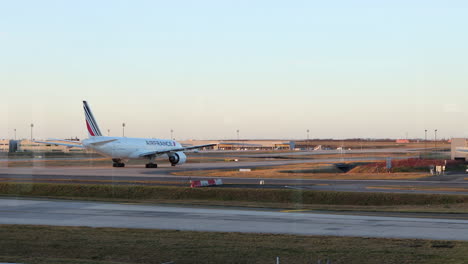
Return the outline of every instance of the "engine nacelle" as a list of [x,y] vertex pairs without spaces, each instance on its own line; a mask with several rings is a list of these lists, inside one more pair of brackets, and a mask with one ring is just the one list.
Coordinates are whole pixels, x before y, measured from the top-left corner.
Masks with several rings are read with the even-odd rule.
[[172,166],[183,164],[186,162],[187,158],[187,156],[182,152],[178,152],[174,153],[168,154],[169,160]]

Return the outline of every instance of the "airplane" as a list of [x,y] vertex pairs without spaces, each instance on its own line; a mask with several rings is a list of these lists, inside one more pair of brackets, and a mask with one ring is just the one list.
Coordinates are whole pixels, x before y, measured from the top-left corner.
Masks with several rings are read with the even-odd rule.
[[107,136],[103,136],[87,102],[83,100],[83,105],[87,130],[90,137],[80,142],[69,140],[51,139],[51,141],[34,141],[38,143],[57,145],[61,145],[69,147],[76,147],[94,151],[104,156],[112,159],[113,163],[113,167],[125,167],[125,163],[130,159],[147,159],[150,161],[146,164],[146,168],[158,168],[155,162],[155,158],[166,154],[172,166],[184,164],[188,159],[184,151],[193,150],[216,145],[217,144],[210,144],[184,147],[179,143],[174,140],[146,138],[113,137]]

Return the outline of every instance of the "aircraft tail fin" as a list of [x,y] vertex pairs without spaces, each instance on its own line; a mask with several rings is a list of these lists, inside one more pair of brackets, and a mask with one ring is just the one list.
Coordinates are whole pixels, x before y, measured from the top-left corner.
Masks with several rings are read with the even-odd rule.
[[88,101],[83,101],[83,106],[85,114],[86,120],[87,129],[90,136],[102,136],[101,132],[95,119],[87,102]]

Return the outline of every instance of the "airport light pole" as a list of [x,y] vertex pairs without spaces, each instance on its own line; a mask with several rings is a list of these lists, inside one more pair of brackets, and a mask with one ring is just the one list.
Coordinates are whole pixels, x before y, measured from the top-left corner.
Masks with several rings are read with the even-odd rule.
[[172,128],[170,131],[171,136],[170,139],[173,140],[173,132],[174,132]]
[[122,137],[125,137],[125,125],[127,124],[123,123],[122,124]]
[[435,129],[434,131],[435,135],[434,140],[434,145],[436,149],[437,147],[437,131],[439,130]]
[[32,123],[30,124],[31,132],[31,143],[33,140],[33,130],[34,124]]
[[424,145],[424,149],[425,151],[423,152],[427,153],[427,129],[425,129],[425,136]]
[[310,150],[309,143],[309,134],[310,130],[308,129],[306,130],[307,134],[307,139],[306,146],[307,150]]
[[239,145],[239,134],[240,130],[238,129],[236,130],[237,136],[237,142]]
[[110,135],[110,129],[107,129],[108,135],[109,137]]

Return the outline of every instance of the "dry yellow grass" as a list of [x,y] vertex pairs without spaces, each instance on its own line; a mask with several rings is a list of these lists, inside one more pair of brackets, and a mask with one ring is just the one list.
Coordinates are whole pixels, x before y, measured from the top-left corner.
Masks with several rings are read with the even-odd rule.
[[429,176],[424,173],[391,173],[393,174],[385,173],[376,174],[360,173],[354,173],[338,174],[316,173],[318,174],[306,175],[302,176],[302,174],[295,175],[290,177],[291,178],[315,179],[325,179],[348,180],[383,180],[412,179],[416,179]]
[[[343,173],[339,172],[330,165],[328,164],[295,164],[293,165],[288,165],[256,169],[249,172],[218,170],[187,171],[183,172],[174,172],[173,175],[188,176],[224,177],[249,178],[272,178],[279,179],[283,178],[288,179],[326,179],[349,180],[378,180],[401,179],[416,179],[429,176],[427,173]],[[317,170],[317,173],[301,173],[300,170]],[[335,170],[337,172],[330,172],[320,173],[319,170],[327,171],[327,170],[331,171]],[[285,171],[291,171],[286,173]]]
[[414,186],[369,186],[365,188],[368,189],[374,189],[403,190],[414,190],[433,191],[441,191],[460,192],[468,192],[468,189],[464,188],[460,188],[440,187],[434,187]]

